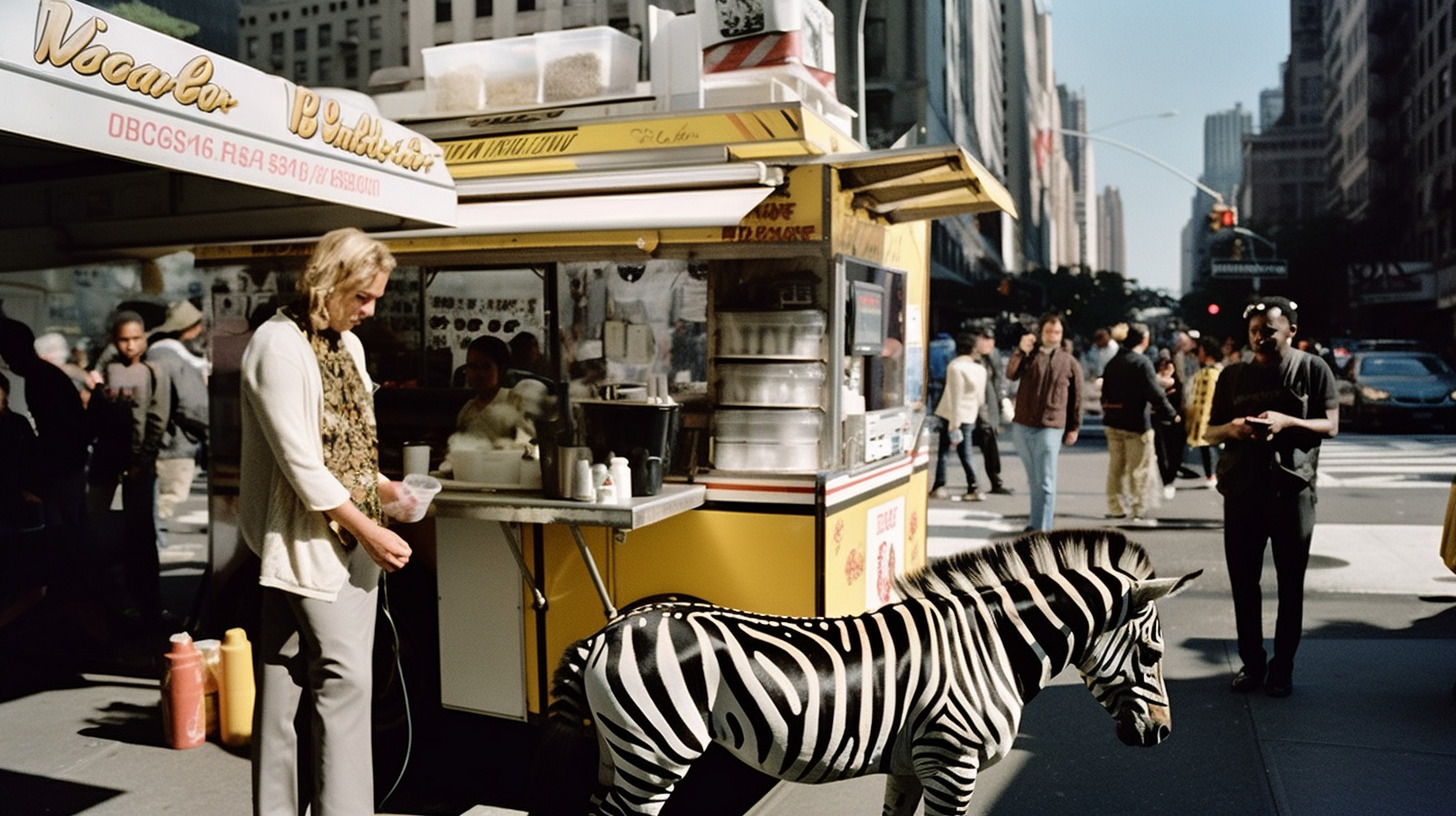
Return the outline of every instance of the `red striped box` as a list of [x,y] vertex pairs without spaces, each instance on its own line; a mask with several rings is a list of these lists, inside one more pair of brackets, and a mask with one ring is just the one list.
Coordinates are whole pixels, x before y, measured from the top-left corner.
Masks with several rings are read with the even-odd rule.
[[832,90],[835,82],[835,74],[814,64],[804,48],[804,38],[800,31],[769,33],[753,37],[724,42],[706,48],[703,52],[703,73],[715,73],[767,66],[797,64],[803,66],[821,85]]

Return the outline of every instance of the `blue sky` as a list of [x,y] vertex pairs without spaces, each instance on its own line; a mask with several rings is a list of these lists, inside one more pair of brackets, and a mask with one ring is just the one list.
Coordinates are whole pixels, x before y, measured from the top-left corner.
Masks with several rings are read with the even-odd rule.
[[[1134,146],[1196,178],[1202,173],[1203,122],[1205,115],[1233,108],[1236,101],[1252,112],[1257,129],[1259,92],[1279,85],[1279,69],[1289,52],[1289,3],[1285,0],[1220,0],[1216,3],[1196,3],[1185,0],[1054,0],[1048,4],[1052,11],[1052,47],[1057,82],[1083,94],[1087,101],[1089,127],[1092,131],[1128,118],[1177,109],[1176,117],[1141,119],[1112,127],[1098,134]],[[1151,161],[1109,145],[1095,146],[1097,190],[1112,184],[1120,188],[1126,222],[1127,274],[1142,285],[1178,293],[1180,286],[1180,233],[1190,216],[1194,187]]]

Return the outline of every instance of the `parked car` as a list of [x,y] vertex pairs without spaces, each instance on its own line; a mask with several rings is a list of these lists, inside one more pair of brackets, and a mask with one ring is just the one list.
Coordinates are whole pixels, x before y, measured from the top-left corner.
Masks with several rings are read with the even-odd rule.
[[1355,429],[1388,428],[1423,431],[1438,427],[1448,430],[1456,429],[1456,371],[1437,355],[1423,351],[1375,349],[1362,351],[1357,348],[1351,357],[1340,384],[1341,422]]

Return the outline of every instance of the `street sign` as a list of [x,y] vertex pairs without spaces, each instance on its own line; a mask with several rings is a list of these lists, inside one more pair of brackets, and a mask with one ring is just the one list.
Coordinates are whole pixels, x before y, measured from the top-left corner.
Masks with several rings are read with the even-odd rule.
[[1255,261],[1238,261],[1218,259],[1212,259],[1211,264],[1211,276],[1217,278],[1246,278],[1287,277],[1288,271],[1288,263],[1283,260]]

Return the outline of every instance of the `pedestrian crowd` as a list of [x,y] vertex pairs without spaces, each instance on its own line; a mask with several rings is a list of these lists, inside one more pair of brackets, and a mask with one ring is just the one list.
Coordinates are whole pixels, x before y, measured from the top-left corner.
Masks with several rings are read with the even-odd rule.
[[[35,335],[29,325],[0,313],[0,359],[12,377],[0,377],[0,446],[5,452],[0,474],[0,542],[8,563],[22,565],[0,578],[0,627],[7,626],[47,599],[96,646],[137,639],[156,646],[182,624],[183,615],[163,608],[159,558],[178,506],[189,494],[199,466],[205,464],[208,423],[207,359],[201,352],[206,319],[197,305],[183,298],[170,304],[152,325],[137,311],[119,307],[107,320],[106,344],[92,361],[85,342],[71,343],[57,332]],[[12,405],[23,398],[24,414]]]
[[[1297,305],[1283,297],[1264,297],[1243,313],[1248,337],[1219,339],[1175,326],[1156,348],[1153,329],[1138,321],[1097,328],[1078,355],[1061,314],[1007,324],[998,335],[1015,343],[1003,368],[995,350],[996,325],[979,323],[956,339],[941,333],[930,345],[927,407],[936,440],[931,498],[983,502],[969,448],[982,447],[992,492],[1009,494],[1014,489],[1002,483],[995,439],[1003,420],[1008,423],[1026,475],[1029,498],[1025,532],[1054,528],[1059,451],[1078,442],[1084,413],[1100,413],[1108,450],[1105,520],[1118,526],[1156,527],[1159,503],[1176,495],[1178,479],[1217,489],[1224,501],[1224,547],[1232,591],[1237,645],[1242,664],[1230,686],[1237,693],[1263,689],[1270,697],[1286,697],[1293,691],[1294,657],[1301,635],[1304,581],[1315,519],[1317,466],[1321,441],[1339,434],[1339,410],[1334,374],[1313,343],[1294,341],[1298,331]],[[1260,580],[1266,549],[1272,549],[1278,598],[1272,655],[1264,649]],[[955,449],[966,476],[967,492],[956,496],[945,484],[949,450]],[[1202,473],[1184,463],[1194,450]],[[992,411],[1006,397],[1006,411]]]

